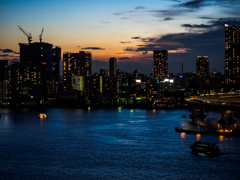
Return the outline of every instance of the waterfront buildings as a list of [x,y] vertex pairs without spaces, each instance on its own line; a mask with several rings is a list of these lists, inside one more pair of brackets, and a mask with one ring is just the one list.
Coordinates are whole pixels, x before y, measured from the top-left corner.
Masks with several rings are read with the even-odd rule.
[[59,81],[59,66],[61,58],[61,49],[59,46],[53,47],[53,45],[48,43],[42,42],[36,42],[29,44],[23,43],[19,43],[20,49],[20,59],[21,67],[30,67],[41,66],[45,68],[46,74],[46,78],[49,94],[55,94],[57,91],[57,89]]
[[79,92],[79,96],[83,104],[94,106],[107,105],[114,105],[116,101],[115,97],[117,93],[118,87],[118,82],[117,78],[106,77],[97,75],[95,76],[76,76],[72,77],[72,89],[74,89],[78,91]]
[[239,30],[240,32],[240,26],[238,25],[231,25],[225,24],[225,84],[230,87],[235,87],[239,88],[240,86],[240,82],[239,78],[240,74],[239,68],[240,66],[239,62],[240,50],[240,46],[239,39],[240,35]]
[[65,91],[71,89],[72,89],[72,87],[71,78],[75,76],[91,76],[92,72],[92,55],[90,52],[80,51],[78,52],[80,53],[71,53],[67,52],[63,54],[63,83],[64,89]]
[[208,56],[197,56],[196,63],[196,74],[198,78],[204,78],[209,77],[209,60]]
[[8,68],[8,98],[11,102],[12,105],[34,105],[41,104],[44,99],[46,100],[48,96],[47,76],[47,72],[46,67],[43,66],[45,65],[33,65],[35,66],[30,65],[28,66],[23,64],[19,62],[13,62]]
[[109,73],[110,77],[112,77],[116,76],[117,68],[117,59],[115,57],[111,57],[109,60]]
[[28,43],[30,44],[19,43],[20,49],[20,62],[12,62],[12,64],[8,66],[8,99],[12,105],[33,105],[42,104],[43,101],[49,98],[55,98],[58,90],[59,76],[59,65],[61,58],[61,47],[55,47],[53,48],[52,44],[41,42]]
[[153,63],[154,75],[154,79],[163,79],[166,75],[167,73],[168,75],[168,51],[166,50],[154,50],[153,53]]
[[4,102],[4,99],[6,99],[7,95],[7,70],[8,61],[6,60],[0,60],[0,104],[1,106]]

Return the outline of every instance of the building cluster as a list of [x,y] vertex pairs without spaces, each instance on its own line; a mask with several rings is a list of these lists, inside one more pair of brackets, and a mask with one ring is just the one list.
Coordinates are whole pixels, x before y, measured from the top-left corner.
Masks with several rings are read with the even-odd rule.
[[[153,50],[153,73],[149,75],[142,74],[135,71],[130,73],[117,69],[117,60],[114,56],[109,59],[109,69],[100,69],[99,73],[92,73],[92,56],[91,52],[79,51],[78,53],[64,52],[62,64],[61,61],[61,47],[40,41],[26,44],[20,43],[20,61],[9,64],[6,60],[0,60],[0,106],[14,106],[12,107],[24,106],[81,107],[110,107],[119,106],[134,107],[157,108],[182,106],[185,97],[197,94],[226,91],[240,88],[239,73],[239,54],[240,56],[239,34],[240,26],[225,25],[225,74],[223,75],[215,70],[209,73],[209,60],[208,56],[197,56],[196,61],[196,72],[183,73],[183,64],[182,67],[182,72],[176,75],[168,72],[168,50]],[[60,66],[63,66],[63,74],[60,78]]]

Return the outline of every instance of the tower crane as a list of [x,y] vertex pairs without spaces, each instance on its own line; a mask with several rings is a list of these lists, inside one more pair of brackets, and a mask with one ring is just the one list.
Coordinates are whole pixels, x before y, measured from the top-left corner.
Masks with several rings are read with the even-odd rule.
[[39,36],[40,44],[42,41],[42,36],[44,28],[42,28],[41,34]]
[[18,25],[19,29],[28,37],[28,43],[31,44],[32,38],[31,33],[28,32],[22,28],[20,28],[22,27]]

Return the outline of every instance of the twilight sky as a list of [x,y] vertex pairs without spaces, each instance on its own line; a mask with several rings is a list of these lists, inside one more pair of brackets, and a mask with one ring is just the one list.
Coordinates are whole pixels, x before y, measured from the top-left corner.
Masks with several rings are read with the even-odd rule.
[[153,50],[158,49],[167,49],[169,53],[169,73],[176,73],[181,72],[181,65],[183,62],[184,72],[196,72],[196,57],[199,55],[209,56],[210,66],[210,72],[215,68],[224,73],[224,24],[240,24],[240,0],[234,0],[139,0],[122,0],[118,1],[112,0],[58,0],[54,1],[46,0],[0,0],[0,59],[5,59],[14,60],[19,59],[19,47],[18,43],[27,43],[27,37],[19,30],[18,25],[32,34],[33,42],[39,42],[39,35],[44,26],[43,41],[62,47],[62,52],[92,51],[92,66],[93,72],[99,72],[99,68],[109,68],[108,61],[110,57],[116,57],[118,60],[117,68],[130,72],[136,69],[142,73],[148,74],[152,72],[153,64]]

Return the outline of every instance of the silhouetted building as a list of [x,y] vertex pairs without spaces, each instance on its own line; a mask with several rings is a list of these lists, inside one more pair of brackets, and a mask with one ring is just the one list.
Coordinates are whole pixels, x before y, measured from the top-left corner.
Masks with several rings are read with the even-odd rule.
[[91,76],[92,72],[92,56],[90,52],[80,51],[78,52],[80,53],[69,53],[67,52],[63,54],[63,80],[64,90],[67,90],[72,89],[71,78],[71,77],[76,76]]
[[100,72],[99,74],[105,77],[109,76],[109,70],[107,69],[102,68],[101,67]]
[[105,105],[113,105],[116,101],[115,95],[117,94],[118,84],[117,78],[113,78],[101,76],[92,76],[88,77],[80,76],[76,76],[72,77],[72,88],[77,90],[80,91],[81,98],[86,104],[94,106]]
[[3,101],[7,96],[7,81],[6,83],[7,77],[7,69],[8,61],[6,60],[0,60],[0,105],[4,104],[3,103]]
[[0,60],[0,81],[5,81],[7,78],[7,69],[8,61],[6,60]]
[[110,77],[116,76],[117,68],[117,59],[114,57],[113,57],[109,59],[109,73]]
[[53,65],[52,69],[53,73],[53,77],[55,81],[55,82],[59,82],[60,80],[60,68],[61,52],[61,47],[57,46],[54,48],[53,49]]
[[168,72],[168,51],[166,50],[154,50],[153,53],[153,59],[154,57],[153,63],[154,75],[154,79],[163,79]]
[[239,77],[240,73],[239,69],[240,63],[239,65],[240,48],[239,39],[240,35],[239,30],[240,32],[240,26],[238,25],[231,25],[225,24],[225,84],[231,87],[233,87],[240,86],[240,82]]
[[47,79],[47,69],[44,64],[34,65],[25,65],[20,62],[12,62],[12,65],[8,66],[8,98],[12,101],[10,101],[12,105],[35,105],[42,104],[43,101],[48,98]]
[[204,78],[209,77],[209,61],[208,56],[197,56],[196,63],[196,73],[198,78]]
[[53,49],[53,61],[52,65],[53,79],[51,89],[52,87],[52,92],[57,93],[58,93],[58,88],[60,80],[60,68],[61,52],[61,47],[57,46],[54,48]]
[[20,60],[21,66],[29,67],[32,66],[39,66],[44,67],[46,72],[46,81],[48,92],[48,94],[55,94],[57,91],[57,86],[59,82],[59,65],[61,58],[61,48],[58,46],[54,48],[53,48],[52,44],[47,43],[43,42],[36,42],[29,44],[23,43],[19,43],[20,49]]

